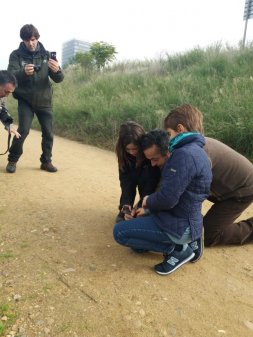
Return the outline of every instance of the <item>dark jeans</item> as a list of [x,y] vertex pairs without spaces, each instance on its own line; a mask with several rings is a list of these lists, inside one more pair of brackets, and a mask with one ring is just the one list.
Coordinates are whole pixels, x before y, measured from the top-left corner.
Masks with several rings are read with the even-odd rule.
[[158,227],[155,222],[151,216],[146,216],[144,217],[138,217],[131,220],[123,221],[116,224],[114,228],[113,234],[115,239],[119,244],[130,247],[136,249],[140,249],[167,254],[171,253],[174,249],[176,244],[182,245],[191,242],[191,236],[189,230],[187,230],[180,240],[168,236],[168,234]]
[[8,160],[12,162],[17,162],[22,154],[23,152],[23,145],[25,140],[29,133],[32,123],[35,113],[41,126],[42,136],[42,141],[41,145],[42,149],[42,154],[39,160],[43,163],[51,162],[53,142],[53,120],[52,111],[45,110],[39,109],[34,110],[29,104],[22,100],[18,100],[18,114],[19,122],[18,131],[22,136],[18,139],[14,136],[9,152]]
[[204,229],[204,238],[205,246],[211,246],[227,244],[237,244],[241,245],[246,243],[253,242],[253,217],[246,220],[243,220],[236,222],[235,221],[247,207],[251,204],[253,200],[253,196],[239,199],[230,199],[222,201],[216,201],[211,207],[204,217],[203,219]]

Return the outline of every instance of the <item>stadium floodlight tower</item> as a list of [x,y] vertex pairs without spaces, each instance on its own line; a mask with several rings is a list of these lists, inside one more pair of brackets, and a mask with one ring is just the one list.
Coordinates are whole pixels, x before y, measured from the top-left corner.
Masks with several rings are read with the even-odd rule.
[[251,19],[253,16],[253,0],[245,0],[244,14],[243,19],[244,21],[245,19],[245,26],[244,30],[243,43],[242,42],[243,47],[245,47],[246,33],[247,29],[248,19]]

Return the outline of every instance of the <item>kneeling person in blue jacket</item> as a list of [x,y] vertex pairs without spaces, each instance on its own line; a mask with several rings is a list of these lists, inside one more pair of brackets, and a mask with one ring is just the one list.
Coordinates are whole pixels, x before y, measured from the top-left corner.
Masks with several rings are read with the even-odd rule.
[[[159,191],[143,198],[142,208],[132,212],[128,221],[120,222],[114,226],[114,238],[119,244],[130,247],[137,252],[148,251],[160,252],[164,254],[163,262],[155,266],[155,270],[158,274],[165,275],[170,274],[187,262],[197,260],[202,253],[201,249],[202,245],[201,240],[203,223],[201,211],[202,203],[208,195],[212,178],[211,170],[208,158],[203,148],[205,141],[203,135],[197,132],[188,132],[184,116],[172,116],[171,120],[170,135],[170,142],[166,132],[162,130],[154,130],[144,135],[141,141],[141,146],[146,158],[150,160],[153,166],[159,166],[162,170],[161,182]],[[144,216],[149,209],[150,215]]]

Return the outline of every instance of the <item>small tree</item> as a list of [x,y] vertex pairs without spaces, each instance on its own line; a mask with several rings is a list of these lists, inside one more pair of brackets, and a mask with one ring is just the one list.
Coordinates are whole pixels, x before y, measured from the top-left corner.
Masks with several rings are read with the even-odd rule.
[[113,46],[102,41],[98,42],[95,42],[91,44],[90,51],[89,51],[92,55],[95,62],[96,67],[100,70],[105,67],[105,65],[114,60],[116,56],[114,55],[117,53],[114,46]]
[[93,55],[89,52],[77,52],[74,58],[74,62],[79,64],[84,68],[88,69],[92,69],[92,68],[94,64],[94,60]]

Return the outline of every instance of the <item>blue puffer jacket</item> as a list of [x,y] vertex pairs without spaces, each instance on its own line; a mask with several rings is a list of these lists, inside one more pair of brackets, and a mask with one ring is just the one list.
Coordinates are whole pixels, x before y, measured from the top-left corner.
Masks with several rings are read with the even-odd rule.
[[181,238],[187,227],[190,226],[192,234],[192,240],[196,240],[201,236],[203,223],[201,211],[202,203],[207,197],[209,192],[212,178],[210,163],[203,147],[205,143],[204,137],[200,134],[194,134],[183,139],[175,146],[174,150],[164,166],[162,172],[162,179],[159,191],[150,195],[147,200],[147,206],[150,210],[151,214],[158,226],[176,238]]

